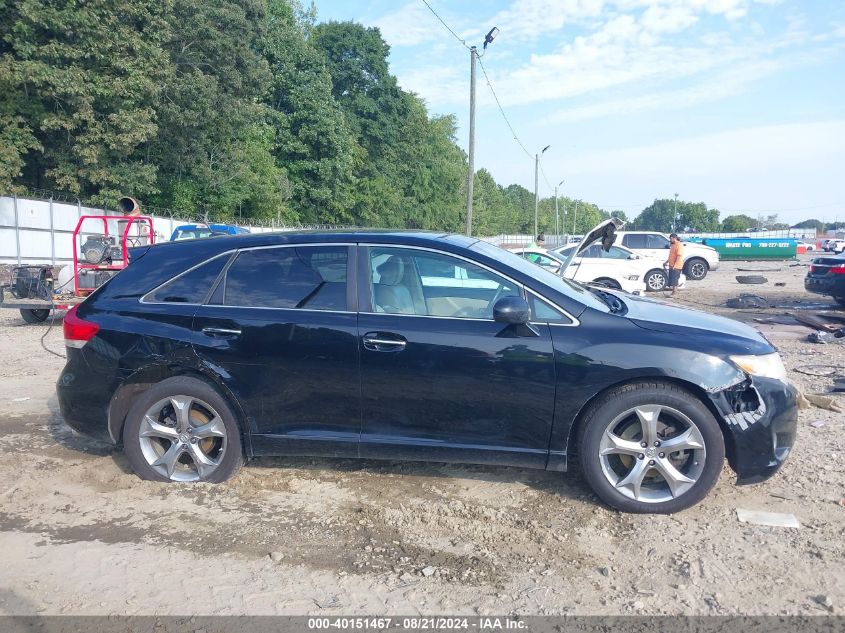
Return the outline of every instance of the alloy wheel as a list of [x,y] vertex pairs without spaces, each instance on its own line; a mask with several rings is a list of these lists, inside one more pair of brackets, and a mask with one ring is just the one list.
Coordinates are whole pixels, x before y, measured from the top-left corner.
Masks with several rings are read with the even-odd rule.
[[640,405],[625,411],[616,417],[606,426],[599,448],[599,456],[603,475],[613,487],[628,498],[645,503],[661,503],[680,497],[694,486],[703,472],[706,458],[705,443],[700,430],[690,418],[676,409],[659,405]]
[[696,280],[701,279],[706,275],[707,271],[707,267],[703,262],[697,261],[692,264],[690,268],[691,277]]
[[156,402],[148,409],[141,422],[138,433],[141,452],[150,467],[163,476],[173,481],[188,482],[207,478],[221,463],[227,447],[227,433],[223,420],[209,404],[200,399],[183,395],[174,395]]
[[645,282],[649,290],[654,291],[659,291],[665,288],[667,281],[666,277],[661,271],[654,271],[646,276]]

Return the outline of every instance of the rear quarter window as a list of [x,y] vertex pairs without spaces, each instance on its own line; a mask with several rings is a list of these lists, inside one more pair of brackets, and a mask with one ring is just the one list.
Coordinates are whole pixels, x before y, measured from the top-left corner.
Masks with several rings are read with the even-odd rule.
[[199,265],[183,273],[167,282],[144,297],[144,301],[150,303],[179,303],[202,304],[222,271],[229,258],[229,254],[218,256]]

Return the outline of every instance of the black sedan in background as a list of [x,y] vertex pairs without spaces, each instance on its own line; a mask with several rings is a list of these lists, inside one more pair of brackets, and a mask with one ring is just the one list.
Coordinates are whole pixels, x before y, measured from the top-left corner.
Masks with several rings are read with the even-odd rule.
[[841,306],[845,307],[845,253],[834,257],[821,257],[813,260],[805,278],[805,289],[810,292],[830,296]]
[[[741,484],[764,481],[778,470],[793,446],[797,419],[796,398],[776,350],[753,329],[737,322],[604,288],[591,288],[561,278],[491,244],[464,236],[418,232],[351,231],[260,234],[147,246],[132,250],[130,265],[66,315],[63,329],[69,357],[56,386],[62,414],[73,429],[121,445],[137,475],[150,480],[223,482],[249,458],[264,455],[300,455],[466,462],[566,471],[577,461],[589,486],[608,504],[624,511],[670,513],[700,502],[716,482],[726,456]],[[596,235],[609,247],[613,226]]]

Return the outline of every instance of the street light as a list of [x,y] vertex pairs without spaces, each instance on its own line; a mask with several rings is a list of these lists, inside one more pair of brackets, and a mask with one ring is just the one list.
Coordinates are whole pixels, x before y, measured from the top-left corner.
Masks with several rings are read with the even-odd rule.
[[550,145],[546,145],[538,154],[535,154],[535,202],[534,225],[534,240],[539,235],[538,226],[538,202],[539,204],[538,190],[539,157],[547,151],[550,147]]
[[[474,179],[475,128],[476,90],[476,63],[479,56],[476,45],[470,48],[471,60],[470,105],[470,118],[468,160],[467,193],[466,234],[470,237],[472,230],[473,193]],[[490,42],[491,44],[499,32],[499,28],[493,27],[486,35],[484,39],[483,48],[485,51]]]
[[676,222],[678,218],[677,213],[677,207],[678,193],[674,193],[674,210],[672,228],[672,232],[675,233],[676,231]]

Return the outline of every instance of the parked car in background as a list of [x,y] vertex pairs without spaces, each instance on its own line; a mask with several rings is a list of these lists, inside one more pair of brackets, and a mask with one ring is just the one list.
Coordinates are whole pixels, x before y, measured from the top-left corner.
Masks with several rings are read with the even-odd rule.
[[807,291],[832,297],[840,305],[845,307],[845,253],[832,257],[821,257],[813,260],[806,275],[804,284]]
[[845,239],[833,239],[828,242],[826,250],[832,253],[841,253],[845,252]]
[[176,227],[171,236],[170,241],[178,241],[192,239],[202,239],[216,236],[246,234],[250,232],[245,228],[232,225],[220,224],[209,224],[201,223],[199,224],[187,224]]
[[[467,462],[566,471],[576,459],[586,481],[603,501],[623,511],[671,513],[698,503],[719,480],[726,454],[740,484],[761,482],[776,473],[792,450],[797,424],[796,392],[775,349],[753,328],[732,320],[604,288],[589,287],[566,280],[497,247],[471,237],[420,232],[359,230],[338,232],[285,232],[168,243],[132,249],[131,264],[67,314],[63,326],[68,359],[56,385],[63,420],[79,431],[121,446],[132,468],[144,479],[166,482],[220,482],[232,476],[248,457],[267,455],[301,455]],[[606,249],[613,243],[611,227],[597,236]]]
[[[579,268],[577,277],[568,276],[582,282],[593,271],[598,271],[602,267],[620,277],[631,276],[635,275],[640,277],[645,285],[645,291],[662,291],[668,283],[668,276],[663,267],[664,260],[642,256],[622,246],[614,245],[606,252],[599,245],[593,244],[584,251],[581,256],[575,259],[575,264],[584,267],[584,273]],[[564,259],[572,252],[572,246],[565,246],[550,251]],[[681,288],[685,283],[685,276],[681,275]]]
[[[638,254],[666,261],[670,244],[669,236],[659,232],[639,231],[619,231],[616,236],[616,244],[624,246]],[[713,248],[705,245],[688,242],[684,242],[684,266],[683,271],[688,279],[696,281],[704,279],[710,270],[715,270],[719,267],[720,259],[718,252]]]
[[555,274],[560,274],[561,267],[564,262],[565,258],[559,256],[555,253],[546,249],[528,247],[530,248],[520,248],[510,249],[510,251],[529,261],[538,265],[546,269]]

